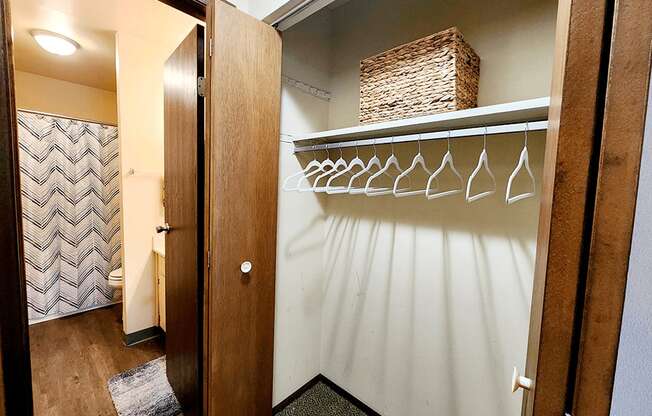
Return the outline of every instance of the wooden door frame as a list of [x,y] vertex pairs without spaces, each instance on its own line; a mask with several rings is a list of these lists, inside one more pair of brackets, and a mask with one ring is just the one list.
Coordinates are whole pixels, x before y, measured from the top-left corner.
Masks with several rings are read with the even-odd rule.
[[652,3],[648,0],[616,0],[611,44],[597,185],[582,323],[572,411],[571,415],[609,416],[610,412],[627,279],[638,187],[638,182],[645,127],[652,54]]
[[560,0],[558,9],[555,52],[541,201],[529,339],[525,375],[535,381],[533,390],[524,394],[523,415],[562,415],[568,410],[573,387],[574,358],[578,342],[578,315],[581,310],[590,236],[604,97],[610,34],[611,0]]
[[181,11],[194,17],[204,22],[206,18],[206,3],[202,0],[158,0],[161,2]]
[[18,163],[17,123],[14,90],[13,47],[11,21],[8,0],[0,0],[0,17],[2,25],[0,36],[0,104],[0,220],[0,263],[3,267],[3,271],[0,275],[0,295],[3,299],[0,303],[0,353],[2,365],[0,373],[4,390],[0,397],[4,399],[0,404],[0,415],[32,415],[32,394],[25,283],[20,189]]

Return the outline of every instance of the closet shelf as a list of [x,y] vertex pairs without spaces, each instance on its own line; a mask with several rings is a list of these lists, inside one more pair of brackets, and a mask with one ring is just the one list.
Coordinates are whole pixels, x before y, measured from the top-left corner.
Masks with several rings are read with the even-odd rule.
[[[412,118],[319,132],[306,135],[293,141],[296,150],[300,151],[307,146],[322,145],[331,143],[357,140],[386,138],[392,136],[398,136],[456,129],[472,129],[509,124],[515,126],[519,123],[534,122],[529,130],[539,130],[547,128],[548,109],[550,101],[550,96],[533,99],[513,102]],[[499,131],[493,133],[507,132],[519,130],[516,126],[513,130]],[[461,137],[460,133],[454,136]]]

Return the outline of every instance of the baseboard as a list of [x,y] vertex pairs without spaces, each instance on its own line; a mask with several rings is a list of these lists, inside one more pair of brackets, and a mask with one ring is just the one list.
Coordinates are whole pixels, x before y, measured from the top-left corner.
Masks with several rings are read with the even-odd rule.
[[153,326],[145,329],[128,334],[123,334],[123,343],[128,347],[147,341],[151,339],[160,337],[164,335],[164,331],[158,326]]
[[322,374],[319,374],[309,381],[285,399],[273,407],[273,415],[283,410],[307,391],[320,382],[323,383],[361,410],[369,416],[381,416],[380,414],[361,401],[350,393]]
[[118,304],[122,303],[122,300],[104,304],[89,306],[91,307],[82,308],[75,311],[70,312],[61,314],[51,315],[40,318],[29,320],[28,325],[32,325],[52,320],[57,319],[68,317],[98,309],[106,308]]
[[275,406],[273,408],[273,415],[283,410],[307,391],[314,386],[320,381],[320,377],[324,377],[320,374],[319,374],[313,378],[306,383]]

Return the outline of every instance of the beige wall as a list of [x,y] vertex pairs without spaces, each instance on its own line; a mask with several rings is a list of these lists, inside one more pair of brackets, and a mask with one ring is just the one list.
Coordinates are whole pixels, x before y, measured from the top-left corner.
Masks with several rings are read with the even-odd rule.
[[40,112],[55,114],[73,118],[90,120],[113,125],[117,124],[117,100],[115,91],[108,91],[68,82],[22,71],[15,71],[16,91],[16,103],[18,108]]
[[[146,40],[126,33],[117,33],[116,40],[118,69],[117,74],[119,125],[122,183],[122,242],[124,283],[123,292],[123,330],[128,334],[157,325],[155,270],[155,259],[152,249],[152,237],[155,226],[163,222],[162,191],[163,169],[163,127],[162,58]],[[138,173],[132,176],[126,176],[131,168]]]
[[[165,61],[196,23],[195,19],[181,13],[173,12],[176,19],[170,18],[173,23],[166,26],[166,32],[171,41],[163,42],[138,36],[125,31],[119,31],[116,36],[118,105],[122,184],[122,238],[124,283],[123,294],[123,328],[125,333],[131,333],[157,325],[156,285],[155,280],[155,258],[152,248],[152,240],[156,226],[164,223],[164,208],[162,204],[162,189],[164,169],[163,102],[163,74]],[[130,176],[125,175],[133,168],[137,174]],[[172,37],[171,32],[176,32],[176,39]]]
[[[557,2],[550,0],[499,0],[489,1],[467,0],[443,1],[402,0],[354,0],[335,10],[333,14],[333,33],[331,63],[331,91],[333,95],[330,114],[329,129],[357,125],[359,112],[359,61],[399,45],[440,31],[456,25],[481,59],[481,66],[478,105],[483,106],[549,95],[551,78],[555,22]],[[379,10],[392,10],[388,14]]]

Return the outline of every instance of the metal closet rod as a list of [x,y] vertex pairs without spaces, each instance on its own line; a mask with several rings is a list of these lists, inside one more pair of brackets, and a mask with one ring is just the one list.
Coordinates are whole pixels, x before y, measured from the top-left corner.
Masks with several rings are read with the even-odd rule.
[[339,142],[300,146],[295,145],[294,152],[296,153],[320,150],[377,145],[402,143],[409,142],[435,140],[440,140],[449,138],[460,138],[481,136],[485,134],[485,128],[487,135],[491,135],[515,133],[529,131],[536,131],[547,130],[548,126],[548,120],[543,121],[527,122],[490,126],[459,129],[453,129],[426,133],[384,137],[375,139],[354,140]]

